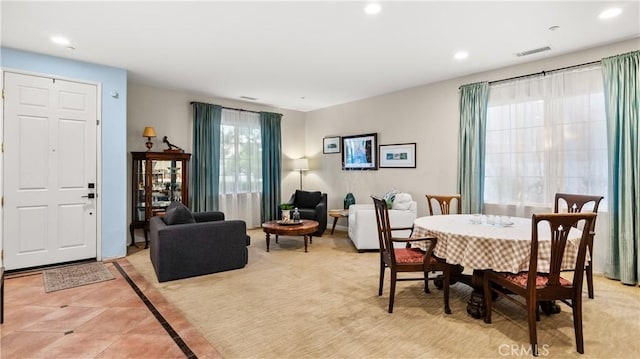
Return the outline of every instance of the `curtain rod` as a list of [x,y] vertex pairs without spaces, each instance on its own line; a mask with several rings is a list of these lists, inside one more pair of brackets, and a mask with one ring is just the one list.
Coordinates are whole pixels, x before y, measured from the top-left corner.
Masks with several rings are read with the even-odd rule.
[[[587,66],[602,63],[598,59],[597,61],[593,61],[576,65],[573,65],[560,68],[532,73],[524,75],[507,78],[498,80],[490,81],[487,83],[490,85],[502,82],[513,80],[530,77],[538,75],[542,75],[543,76],[549,73],[575,68]],[[459,89],[462,87],[460,85]]]
[[[259,111],[247,110],[245,109],[235,108],[223,106],[220,106],[224,109],[234,110],[244,112],[258,113],[257,114],[262,113]],[[202,103],[204,102],[192,101],[189,103],[192,105],[196,103]],[[277,113],[276,114],[283,116],[283,114]],[[213,104],[208,104],[211,105]]]
[[601,60],[594,61],[575,65],[573,65],[560,68],[533,73],[525,75],[517,76],[509,78],[492,81],[488,82],[489,85],[502,82],[523,78],[530,77],[538,75],[542,75],[543,76],[549,73],[575,68],[587,66],[601,63]]

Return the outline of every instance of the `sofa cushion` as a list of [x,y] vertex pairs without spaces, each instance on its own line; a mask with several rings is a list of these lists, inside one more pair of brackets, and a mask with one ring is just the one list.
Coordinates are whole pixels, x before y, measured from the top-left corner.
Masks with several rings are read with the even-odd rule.
[[315,208],[322,199],[322,195],[320,191],[311,192],[305,191],[296,190],[295,197],[295,205],[300,208]]
[[195,223],[196,222],[193,215],[189,209],[183,204],[179,202],[173,202],[165,209],[165,214],[163,218],[164,222],[168,225]]
[[392,209],[397,210],[409,210],[412,202],[413,201],[411,195],[407,193],[399,193],[395,195],[395,199],[393,200]]

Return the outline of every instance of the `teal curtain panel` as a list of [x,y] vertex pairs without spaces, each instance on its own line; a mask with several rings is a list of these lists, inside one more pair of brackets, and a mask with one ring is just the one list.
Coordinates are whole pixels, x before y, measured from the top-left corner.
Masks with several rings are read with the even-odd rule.
[[638,254],[640,249],[640,149],[638,145],[640,129],[639,119],[640,85],[639,66],[640,50],[602,59],[603,73],[605,89],[605,101],[609,158],[609,177],[610,249],[606,272],[607,276],[619,280],[625,284],[636,285],[640,280],[640,258]]
[[221,120],[222,106],[195,102],[192,103],[193,109],[193,146],[191,180],[190,200],[191,208],[194,212],[210,211],[214,211],[218,210],[219,182],[220,171],[219,167],[220,159],[220,142]]
[[262,222],[278,219],[278,206],[281,201],[281,171],[282,165],[281,154],[281,114],[265,112],[260,112],[260,118],[262,133],[262,174],[263,178],[262,185],[262,203],[261,216]]
[[462,197],[462,213],[482,213],[484,190],[484,170],[487,107],[489,94],[489,82],[481,82],[462,86],[460,90],[460,117],[458,167],[457,188]]

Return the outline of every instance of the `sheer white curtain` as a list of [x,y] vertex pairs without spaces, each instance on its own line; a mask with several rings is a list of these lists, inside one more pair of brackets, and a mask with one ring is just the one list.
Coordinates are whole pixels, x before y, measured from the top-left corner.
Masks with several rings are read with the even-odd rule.
[[[485,209],[497,206],[499,211],[518,216],[530,216],[531,212],[552,208],[555,192],[607,195],[607,140],[603,84],[601,67],[596,65],[492,85],[489,92],[487,123],[484,202]],[[600,208],[607,210],[606,196]]]
[[240,219],[245,221],[248,228],[259,227],[261,223],[260,219],[262,179],[261,156],[261,137],[260,118],[258,113],[227,109],[223,109],[221,119],[221,138],[219,210],[225,213],[226,219]]

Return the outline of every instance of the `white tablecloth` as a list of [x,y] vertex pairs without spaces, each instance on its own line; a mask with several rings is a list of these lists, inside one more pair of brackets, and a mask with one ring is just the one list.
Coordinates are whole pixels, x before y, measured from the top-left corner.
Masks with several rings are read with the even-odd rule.
[[[439,238],[433,254],[452,264],[460,264],[466,268],[479,269],[491,269],[496,271],[516,273],[528,270],[529,266],[531,239],[531,219],[513,217],[509,218],[513,225],[507,227],[486,224],[486,220],[479,224],[471,224],[473,215],[437,215],[417,218],[414,222],[414,228],[413,237],[432,236]],[[545,222],[541,222],[539,229],[538,272],[549,272],[550,250],[549,229]],[[580,230],[572,227],[564,256],[562,270],[574,269],[581,234]],[[425,249],[424,243],[418,242],[418,247]]]

